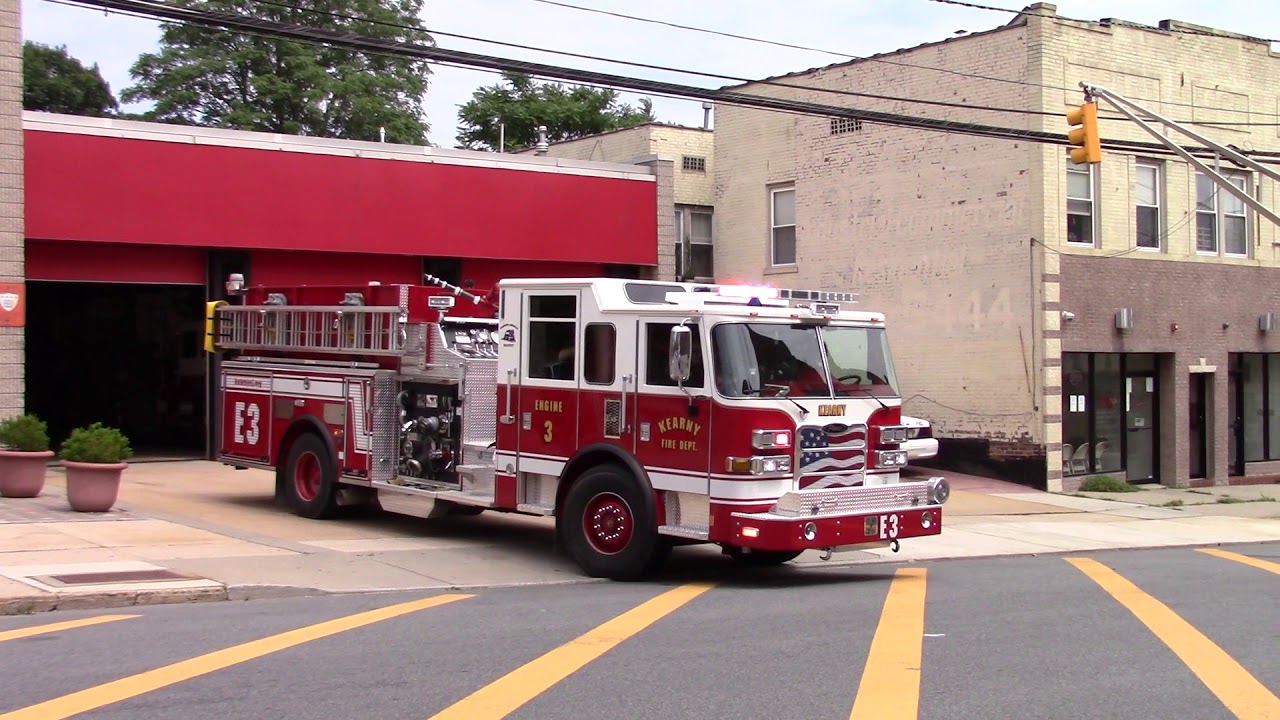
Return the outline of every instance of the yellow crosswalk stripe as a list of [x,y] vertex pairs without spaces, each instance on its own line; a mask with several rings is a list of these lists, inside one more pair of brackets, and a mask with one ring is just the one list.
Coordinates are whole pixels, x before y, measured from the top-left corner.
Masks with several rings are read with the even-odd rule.
[[1214,549],[1200,548],[1199,552],[1219,557],[1248,565],[1280,575],[1280,563],[1273,562],[1245,555],[1218,549]]
[[1181,660],[1234,715],[1242,720],[1261,720],[1265,718],[1280,718],[1280,699],[1228,654],[1171,609],[1104,564],[1089,558],[1066,558],[1069,562],[1100,586],[1129,611],[1178,656]]
[[495,720],[505,717],[584,666],[712,588],[712,583],[690,583],[665,592],[602,624],[573,640],[516,669],[433,716],[430,720]]
[[897,571],[888,592],[850,715],[850,720],[894,720],[918,717],[924,628],[927,572],[925,568],[902,568]]
[[248,642],[100,685],[1,715],[0,720],[61,720],[111,704],[123,701],[149,692],[308,642],[417,611],[472,597],[472,595],[446,594],[398,604],[347,616]]
[[89,618],[59,622],[5,631],[0,632],[0,642],[84,627],[138,617],[137,615],[106,615]]

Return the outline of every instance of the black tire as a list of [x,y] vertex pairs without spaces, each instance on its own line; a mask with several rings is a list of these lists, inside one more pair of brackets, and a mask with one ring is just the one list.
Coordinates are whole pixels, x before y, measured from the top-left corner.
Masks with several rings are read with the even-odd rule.
[[299,436],[291,446],[283,473],[283,491],[287,504],[296,515],[312,519],[325,519],[335,516],[339,510],[338,499],[338,482],[336,462],[326,444],[316,434],[308,432]]
[[747,552],[741,550],[732,554],[733,559],[742,565],[754,567],[763,567],[781,565],[798,557],[804,551],[755,551]]
[[571,487],[565,500],[562,518],[566,547],[574,560],[588,575],[616,580],[632,580],[644,576],[656,561],[665,559],[656,526],[651,502],[647,502],[639,484],[627,470],[615,465],[604,465],[587,470]]

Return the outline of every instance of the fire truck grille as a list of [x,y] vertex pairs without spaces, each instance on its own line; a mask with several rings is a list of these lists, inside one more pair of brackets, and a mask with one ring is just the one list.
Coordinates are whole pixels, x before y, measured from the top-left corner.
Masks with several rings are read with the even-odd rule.
[[621,424],[622,420],[621,407],[621,401],[617,399],[606,399],[604,410],[604,429],[603,433],[605,437],[616,438],[621,437]]
[[399,452],[398,431],[398,412],[399,406],[396,400],[398,390],[394,372],[380,372],[373,378],[372,427],[372,456],[370,460],[370,469],[371,479],[377,481],[385,481],[396,478]]
[[835,473],[860,476],[867,463],[867,426],[860,424],[850,426],[839,422],[825,425],[802,426],[797,433],[797,467],[803,487],[805,476],[830,474]]

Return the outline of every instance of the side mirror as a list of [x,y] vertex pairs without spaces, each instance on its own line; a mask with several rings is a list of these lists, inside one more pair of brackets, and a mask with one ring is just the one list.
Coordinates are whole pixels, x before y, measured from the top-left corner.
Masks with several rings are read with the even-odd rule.
[[688,380],[691,372],[692,350],[692,333],[689,327],[682,325],[677,325],[671,329],[669,345],[669,374],[671,379],[682,384]]

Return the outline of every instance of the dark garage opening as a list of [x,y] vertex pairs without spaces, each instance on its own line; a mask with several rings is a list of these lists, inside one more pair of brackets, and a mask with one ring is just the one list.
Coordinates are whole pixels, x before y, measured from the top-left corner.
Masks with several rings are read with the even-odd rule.
[[130,440],[137,459],[204,457],[205,447],[206,360],[202,352],[204,287],[195,285],[57,282],[29,281],[26,338],[26,407],[47,422],[54,450],[73,428],[97,421],[120,428]]

